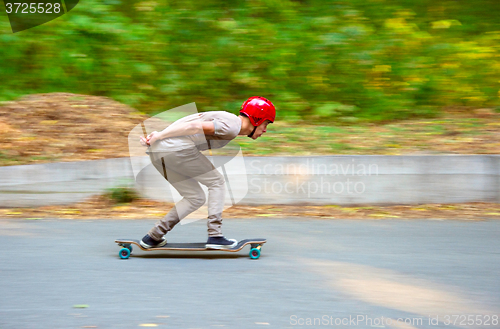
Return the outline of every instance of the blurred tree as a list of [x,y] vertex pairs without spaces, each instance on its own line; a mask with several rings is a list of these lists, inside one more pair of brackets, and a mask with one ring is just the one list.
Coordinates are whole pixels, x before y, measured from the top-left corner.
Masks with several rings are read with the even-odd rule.
[[2,81],[0,101],[31,93],[61,91],[109,96],[151,114],[194,101],[200,110],[227,110],[236,113],[242,101],[248,96],[261,95],[268,97],[278,106],[278,118],[333,121],[347,124],[360,120],[372,121],[401,119],[436,114],[442,106],[465,105],[473,107],[498,106],[500,66],[499,57],[500,22],[496,16],[500,9],[500,2],[496,0],[479,0],[474,2],[393,0],[359,0],[341,1],[307,0],[238,0],[229,2],[218,0],[196,1],[192,0],[152,1],[87,0],[78,4],[71,12],[47,24],[15,34],[11,33],[5,12],[0,20],[0,77]]

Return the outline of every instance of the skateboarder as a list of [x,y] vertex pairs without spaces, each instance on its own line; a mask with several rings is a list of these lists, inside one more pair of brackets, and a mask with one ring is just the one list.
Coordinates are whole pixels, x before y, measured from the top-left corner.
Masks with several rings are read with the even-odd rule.
[[159,132],[154,131],[145,138],[141,137],[141,144],[148,147],[147,153],[155,167],[183,197],[165,217],[161,220],[145,235],[140,243],[143,247],[148,248],[164,246],[167,242],[164,235],[172,229],[182,219],[205,204],[206,198],[200,183],[208,187],[208,240],[205,247],[213,249],[231,248],[238,244],[236,240],[224,238],[221,230],[222,218],[225,196],[225,181],[223,176],[217,171],[209,160],[200,152],[209,149],[221,148],[238,136],[247,136],[255,140],[265,133],[267,125],[275,121],[275,107],[270,101],[262,97],[254,96],[245,101],[241,107],[239,116],[223,111],[215,111],[198,113],[187,116],[176,121],[164,130]]

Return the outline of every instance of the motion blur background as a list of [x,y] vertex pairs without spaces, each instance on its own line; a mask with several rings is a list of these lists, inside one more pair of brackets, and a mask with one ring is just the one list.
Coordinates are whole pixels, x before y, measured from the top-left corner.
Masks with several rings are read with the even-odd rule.
[[358,0],[340,1],[306,0],[186,1],[86,0],[81,2],[71,12],[49,23],[15,34],[11,33],[7,17],[3,9],[0,18],[0,100],[11,100],[28,93],[65,92],[110,97],[151,115],[167,109],[194,101],[200,110],[224,110],[235,112],[249,95],[264,95],[277,104],[279,120],[295,121],[305,119],[323,123],[329,121],[349,124],[361,121],[380,121],[435,116],[445,107],[454,106],[499,108],[500,102],[500,21],[498,17],[500,2],[496,0],[461,1],[447,0]]
[[[0,276],[0,328],[130,328],[166,325],[177,328],[254,328],[263,325],[281,328],[293,326],[292,317],[315,318],[326,314],[339,319],[364,314],[371,318],[422,318],[418,328],[498,328],[500,253],[500,0],[218,0],[82,0],[69,13],[42,25],[13,34],[7,15],[0,4]],[[235,188],[250,187],[243,201],[224,212],[224,235],[234,238],[268,237],[259,262],[249,261],[244,257],[160,253],[148,256],[135,249],[130,261],[119,260],[114,238],[139,238],[174,206],[166,198],[167,184],[155,169],[140,171],[145,186],[154,188],[150,195],[139,189],[130,166],[128,136],[132,129],[158,113],[195,101],[198,111],[224,110],[237,114],[244,100],[256,94],[271,99],[278,109],[277,120],[257,142],[242,135],[235,140],[242,148],[247,172],[237,170]],[[206,239],[205,221],[197,221],[168,233],[169,242],[198,242]],[[447,323],[445,317],[467,315],[467,326]],[[220,296],[238,296],[238,301],[220,307]],[[417,325],[393,323],[390,329],[416,329]]]

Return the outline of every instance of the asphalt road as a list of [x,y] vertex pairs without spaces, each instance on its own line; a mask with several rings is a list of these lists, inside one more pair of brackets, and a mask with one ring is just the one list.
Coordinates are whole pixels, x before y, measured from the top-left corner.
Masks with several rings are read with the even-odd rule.
[[[0,328],[137,328],[141,326],[183,328],[295,328],[313,327],[350,328],[499,328],[500,302],[500,221],[423,221],[387,220],[359,221],[292,219],[225,220],[224,231],[227,237],[239,239],[261,237],[268,238],[259,260],[249,260],[247,247],[237,254],[216,252],[144,252],[136,248],[130,259],[120,260],[114,238],[141,238],[155,222],[147,220],[0,220]],[[206,227],[203,221],[178,226],[167,237],[170,242],[202,242],[206,240]]]

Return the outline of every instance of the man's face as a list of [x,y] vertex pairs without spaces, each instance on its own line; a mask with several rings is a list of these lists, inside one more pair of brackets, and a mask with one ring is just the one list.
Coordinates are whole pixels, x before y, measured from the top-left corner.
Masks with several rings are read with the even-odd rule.
[[251,138],[255,140],[264,134],[267,130],[267,125],[271,122],[267,120],[258,126],[253,135]]

